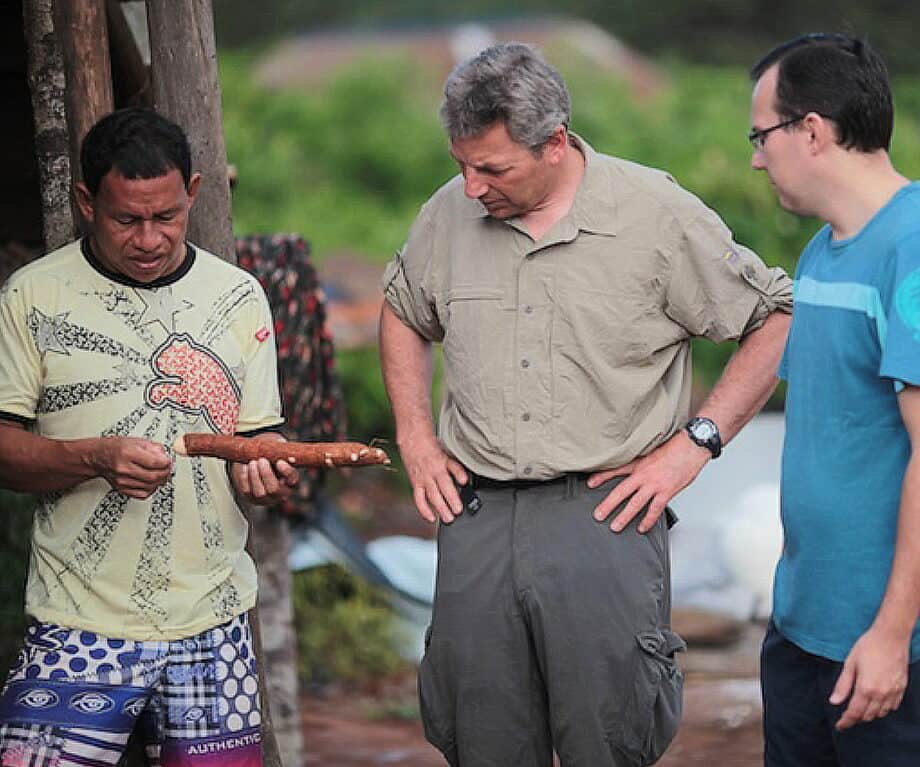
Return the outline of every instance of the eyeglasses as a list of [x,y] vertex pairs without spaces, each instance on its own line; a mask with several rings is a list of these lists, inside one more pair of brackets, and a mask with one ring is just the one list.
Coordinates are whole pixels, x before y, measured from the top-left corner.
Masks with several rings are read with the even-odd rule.
[[751,129],[748,134],[747,137],[752,146],[755,151],[759,151],[763,149],[767,136],[774,131],[786,127],[802,120],[807,115],[799,115],[764,129]]

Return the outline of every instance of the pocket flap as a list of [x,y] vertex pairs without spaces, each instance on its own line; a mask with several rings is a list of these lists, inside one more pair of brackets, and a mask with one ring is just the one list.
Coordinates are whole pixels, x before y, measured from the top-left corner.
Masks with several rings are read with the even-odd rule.
[[641,649],[651,655],[661,655],[670,658],[677,652],[686,651],[686,642],[676,633],[667,628],[662,630],[642,632],[635,637]]

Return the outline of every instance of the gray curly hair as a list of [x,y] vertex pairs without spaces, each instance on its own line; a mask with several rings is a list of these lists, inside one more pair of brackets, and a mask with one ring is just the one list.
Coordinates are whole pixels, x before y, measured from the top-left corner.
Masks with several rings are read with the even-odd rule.
[[563,79],[557,70],[548,64],[540,52],[532,46],[519,43],[501,43],[488,48],[472,58],[455,66],[445,83],[444,100],[440,109],[441,122],[451,140],[476,136],[498,121],[502,121],[514,141],[536,152],[546,143],[558,127],[569,123],[571,107],[569,94]]

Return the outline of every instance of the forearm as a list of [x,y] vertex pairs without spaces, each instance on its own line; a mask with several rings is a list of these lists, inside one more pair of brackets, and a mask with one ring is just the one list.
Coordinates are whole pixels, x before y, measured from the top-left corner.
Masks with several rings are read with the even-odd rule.
[[791,318],[788,314],[776,311],[767,318],[762,326],[745,337],[725,368],[719,380],[697,414],[712,419],[719,427],[724,444],[729,442],[741,429],[765,404],[774,390],[778,381],[776,375],[783,352]]
[[380,349],[383,378],[394,416],[396,427],[397,443],[400,447],[410,441],[434,435],[434,423],[432,415],[431,390],[433,369],[431,344],[402,322],[384,301],[380,319]]
[[891,573],[882,603],[873,626],[908,642],[920,614],[920,457],[915,452],[905,472],[899,511],[896,546]]
[[20,492],[46,492],[66,489],[99,475],[93,464],[93,448],[98,439],[55,440],[35,435],[16,425],[0,424],[0,487]]

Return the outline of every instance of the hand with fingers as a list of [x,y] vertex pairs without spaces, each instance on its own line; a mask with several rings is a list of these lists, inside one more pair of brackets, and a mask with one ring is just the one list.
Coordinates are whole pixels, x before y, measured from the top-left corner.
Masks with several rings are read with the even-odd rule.
[[[273,463],[264,457],[244,463],[232,463],[230,467],[231,480],[237,491],[252,504],[260,506],[268,506],[276,504],[289,497],[300,478],[299,471],[286,460],[278,460]],[[275,433],[265,433],[252,438],[282,441],[286,441],[282,435]]]
[[907,685],[908,675],[908,642],[873,627],[863,634],[853,647],[845,661],[841,673],[829,699],[831,705],[841,705],[848,701],[847,706],[836,725],[836,729],[842,731],[862,722],[868,722],[885,716],[900,706]]
[[451,523],[464,509],[456,486],[466,484],[468,476],[463,466],[444,451],[439,441],[433,435],[429,438],[413,440],[399,447],[413,490],[413,498],[417,509],[422,518],[432,523],[439,519],[446,524]]
[[673,497],[693,481],[711,457],[709,450],[694,444],[682,430],[650,453],[615,469],[597,472],[588,477],[588,487],[595,488],[616,477],[625,477],[594,510],[594,519],[602,522],[625,503],[624,507],[616,514],[610,523],[611,530],[620,533],[648,504],[648,509],[638,525],[638,532],[645,533],[652,529]]
[[172,461],[163,445],[140,438],[128,437],[104,437],[94,442],[88,459],[96,474],[106,480],[112,488],[129,497],[139,499],[146,499],[160,486],[168,480],[172,472]]

